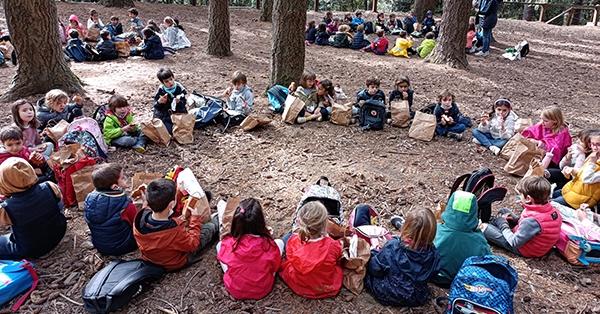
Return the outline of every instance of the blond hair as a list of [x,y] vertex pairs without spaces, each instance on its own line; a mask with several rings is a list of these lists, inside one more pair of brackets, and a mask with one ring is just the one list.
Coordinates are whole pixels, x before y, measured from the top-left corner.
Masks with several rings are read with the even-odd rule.
[[564,120],[562,112],[558,107],[554,106],[550,106],[543,109],[541,113],[541,117],[552,121],[555,122],[555,123],[551,129],[552,133],[556,134],[562,131],[564,127]]
[[433,243],[433,241],[436,235],[437,225],[435,216],[431,210],[423,207],[418,207],[418,208],[411,210],[407,215],[401,229],[401,236],[402,240],[406,241],[405,245],[410,249],[415,250],[422,250]]
[[318,201],[313,201],[305,204],[299,209],[298,218],[299,228],[298,233],[302,242],[306,242],[312,238],[317,238],[321,236],[325,229],[328,217],[327,210],[323,204]]
[[67,93],[59,89],[53,89],[46,93],[45,98],[45,102],[48,107],[52,108],[55,103],[61,100],[66,99],[68,100],[68,96]]

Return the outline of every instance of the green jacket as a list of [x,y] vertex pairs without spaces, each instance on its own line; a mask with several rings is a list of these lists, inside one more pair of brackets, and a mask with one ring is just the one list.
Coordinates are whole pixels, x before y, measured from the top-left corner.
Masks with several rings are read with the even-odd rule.
[[418,52],[420,57],[423,58],[427,57],[431,52],[435,46],[437,42],[433,39],[426,39],[418,46],[417,51]]
[[491,254],[490,247],[481,230],[477,228],[479,223],[477,201],[475,195],[462,191],[457,191],[450,197],[446,209],[441,216],[444,223],[438,223],[436,236],[434,240],[434,244],[437,248],[441,258],[442,267],[438,275],[433,282],[441,286],[449,286],[466,258],[473,256],[478,256]]
[[[113,112],[107,111],[106,117],[104,121],[103,128],[103,136],[107,144],[110,145],[112,140],[117,138],[123,135],[121,128],[122,126],[118,118]],[[130,110],[125,117],[127,124],[131,124],[133,121],[133,116]],[[131,133],[139,131],[139,126],[136,126],[135,130]]]

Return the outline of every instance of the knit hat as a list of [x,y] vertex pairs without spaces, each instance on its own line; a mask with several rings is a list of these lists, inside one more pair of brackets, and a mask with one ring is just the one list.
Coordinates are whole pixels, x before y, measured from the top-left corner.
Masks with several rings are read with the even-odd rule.
[[0,194],[9,196],[15,193],[22,192],[34,185],[37,181],[37,177],[32,166],[24,159],[16,157],[8,157],[0,166]]
[[428,16],[433,14],[431,10],[428,10],[426,13],[427,17]]
[[79,23],[78,18],[75,14],[73,14],[69,17],[69,21],[73,21],[73,20]]

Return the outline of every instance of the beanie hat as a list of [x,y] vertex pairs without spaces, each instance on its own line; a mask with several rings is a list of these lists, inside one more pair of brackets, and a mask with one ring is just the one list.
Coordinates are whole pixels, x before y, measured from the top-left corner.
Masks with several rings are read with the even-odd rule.
[[427,15],[432,15],[433,14],[431,10],[428,10],[426,14]]
[[32,166],[24,159],[16,157],[10,157],[3,162],[0,166],[0,194],[9,196],[15,193],[22,192],[34,185],[37,181],[37,177]]
[[78,19],[78,17],[74,14],[73,14],[69,17],[69,21],[73,21],[73,20],[77,22],[79,22]]

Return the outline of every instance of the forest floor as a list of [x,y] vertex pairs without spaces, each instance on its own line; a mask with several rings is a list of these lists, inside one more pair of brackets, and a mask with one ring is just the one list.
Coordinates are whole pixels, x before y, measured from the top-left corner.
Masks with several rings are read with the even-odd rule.
[[[261,200],[276,237],[281,238],[290,228],[294,211],[305,189],[324,174],[341,194],[346,214],[359,203],[371,203],[381,212],[386,227],[397,234],[386,219],[420,205],[433,209],[447,199],[451,183],[459,175],[487,166],[497,175],[497,184],[509,187],[506,199],[493,210],[505,206],[517,211],[522,210],[513,189],[519,178],[508,175],[502,170],[505,161],[473,145],[469,129],[462,142],[436,136],[430,143],[407,138],[408,129],[386,126],[383,131],[362,132],[357,125],[344,127],[325,122],[311,122],[301,125],[287,125],[273,115],[271,125],[248,132],[233,127],[223,135],[211,126],[207,134],[196,130],[194,143],[189,145],[170,144],[167,148],[151,145],[143,156],[127,149],[109,153],[109,161],[123,164],[128,178],[139,172],[164,173],[175,164],[189,167],[196,173],[202,186],[213,191],[215,201],[226,196],[255,197]],[[563,27],[534,22],[500,20],[493,33],[496,41],[486,59],[468,55],[469,67],[464,71],[443,65],[424,63],[419,58],[404,59],[330,47],[312,46],[306,48],[306,66],[314,69],[318,79],[329,78],[352,98],[370,76],[381,78],[381,88],[388,96],[398,75],[409,75],[415,94],[415,109],[436,102],[438,93],[446,89],[454,91],[460,109],[466,116],[477,117],[501,96],[510,98],[518,115],[538,121],[541,108],[552,104],[561,107],[573,135],[584,127],[597,127],[600,108],[600,30],[596,27]],[[112,89],[130,99],[136,121],[150,120],[152,113],[152,98],[159,83],[155,74],[160,67],[171,67],[177,80],[190,91],[216,95],[228,87],[231,74],[238,69],[245,72],[255,95],[255,112],[269,114],[267,98],[263,94],[268,82],[272,24],[258,21],[259,10],[231,8],[231,57],[219,58],[205,54],[208,35],[208,8],[204,7],[140,3],[136,2],[142,20],[160,21],[167,15],[179,18],[193,46],[158,61],[127,59],[96,63],[71,63],[72,69],[83,81],[88,92],[85,113],[91,116],[96,106],[107,101]],[[434,298],[447,296],[449,290],[430,285],[432,296],[424,306],[410,309],[381,306],[367,291],[355,296],[343,287],[337,297],[324,300],[305,299],[296,295],[278,277],[271,293],[260,301],[235,301],[225,290],[213,243],[204,252],[202,262],[181,271],[167,274],[149,291],[135,298],[118,313],[435,313]],[[520,275],[514,298],[516,313],[599,313],[600,277],[597,269],[572,267],[554,249],[540,259],[524,259],[493,246],[494,253],[508,258]],[[82,210],[69,212],[68,232],[57,248],[45,257],[33,260],[41,279],[38,288],[21,308],[23,313],[83,313],[81,291],[90,278],[114,257],[100,255],[91,245]],[[64,23],[70,14],[76,14],[85,22],[90,9],[96,8],[105,23],[115,14],[126,24],[126,9],[106,8],[88,3],[57,3],[59,17]],[[531,53],[521,61],[509,61],[501,56],[505,48],[515,45],[524,38],[530,42]],[[0,67],[0,90],[6,90],[17,67]],[[1,126],[12,122],[8,103],[0,107]],[[321,20],[323,13],[308,12],[308,19]],[[139,258],[139,251],[120,257],[126,259]],[[0,6],[0,25],[6,25],[3,10]],[[375,14],[368,12],[365,17],[372,20]],[[32,95],[30,100],[36,100],[43,95]]]

